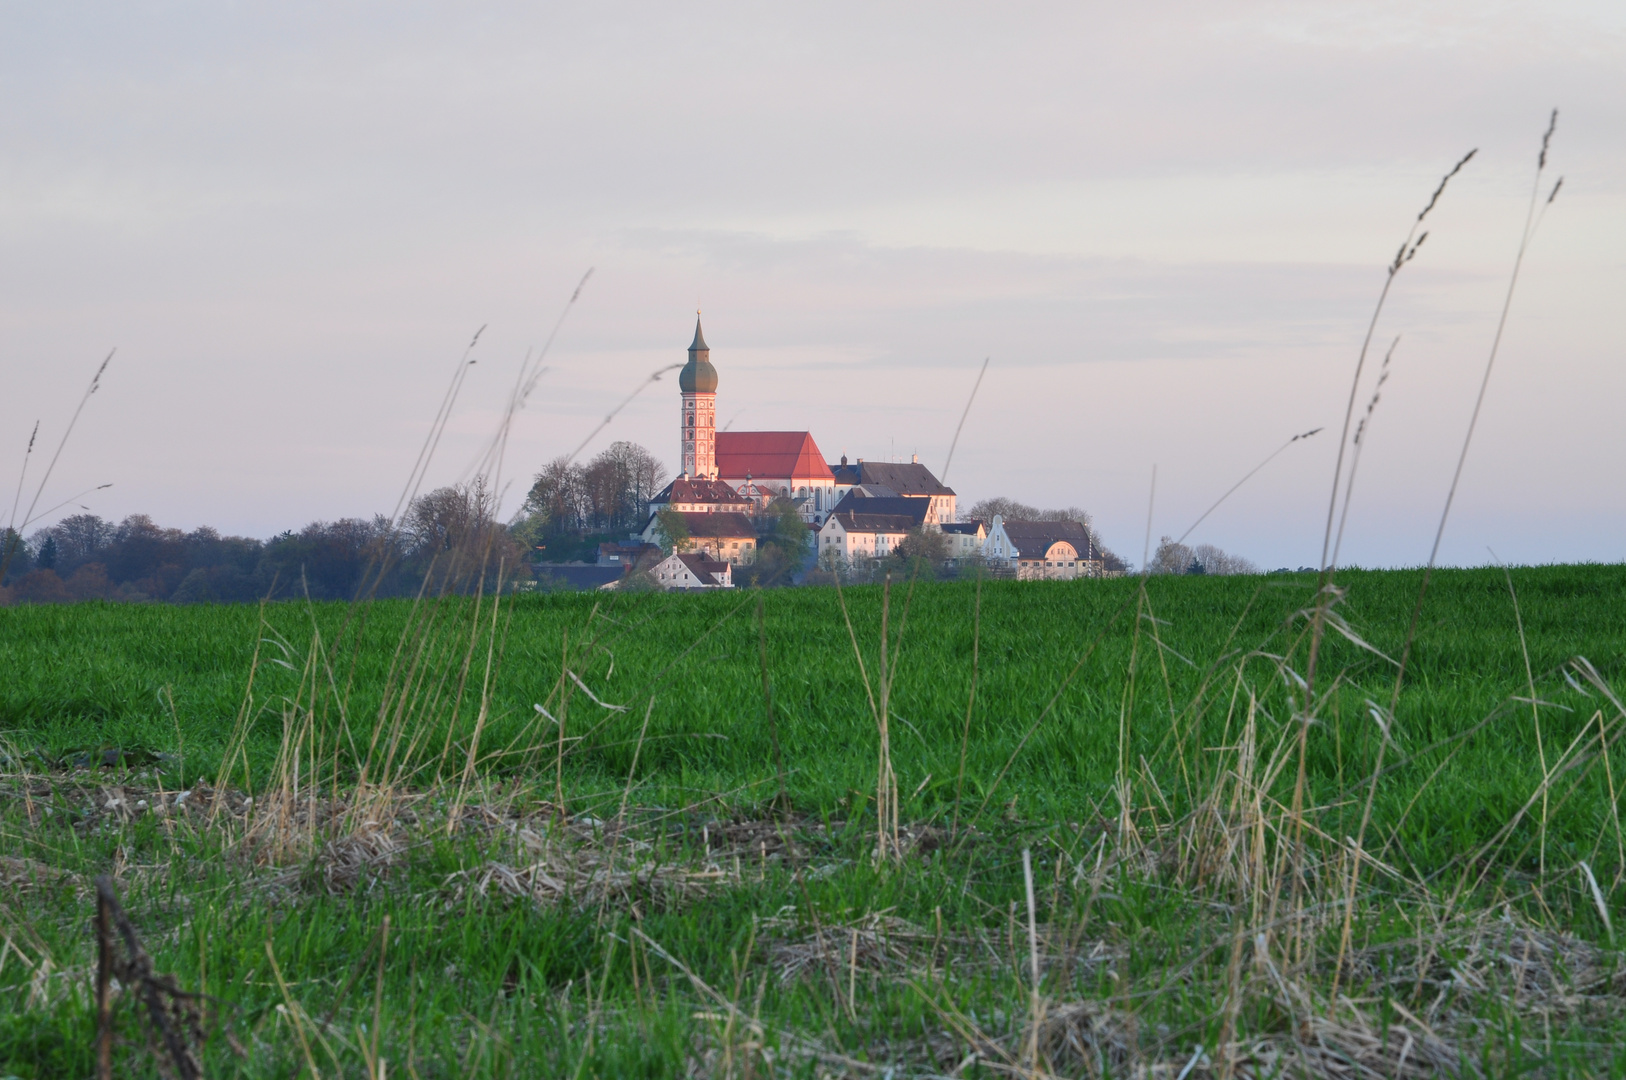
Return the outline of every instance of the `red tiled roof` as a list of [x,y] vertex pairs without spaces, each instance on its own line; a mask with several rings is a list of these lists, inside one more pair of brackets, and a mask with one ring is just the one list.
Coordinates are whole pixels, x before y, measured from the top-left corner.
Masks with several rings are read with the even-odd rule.
[[833,475],[809,432],[727,432],[716,433],[715,452],[716,466],[721,477],[731,480],[743,480],[747,475],[759,479],[828,480]]

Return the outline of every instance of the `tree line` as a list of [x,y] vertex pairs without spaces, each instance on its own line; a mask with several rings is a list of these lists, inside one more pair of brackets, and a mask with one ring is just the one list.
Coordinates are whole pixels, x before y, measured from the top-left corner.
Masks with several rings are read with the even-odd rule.
[[650,501],[668,481],[667,467],[648,450],[633,442],[617,441],[584,463],[563,457],[546,464],[536,476],[519,513],[507,524],[497,521],[497,498],[480,477],[471,484],[440,488],[413,499],[398,522],[379,516],[314,522],[267,539],[224,535],[207,526],[189,531],[161,526],[144,513],[114,522],[89,513],[70,516],[25,538],[11,529],[0,533],[0,604],[90,601],[248,602],[266,598],[352,599],[360,595],[398,596],[423,590],[494,588],[499,571],[508,582],[533,580],[530,561],[542,541],[564,537],[571,542],[551,547],[588,559],[594,536],[623,538],[642,529],[648,519]]
[[[584,463],[558,457],[539,470],[517,515],[506,525],[497,520],[498,499],[482,480],[437,489],[413,499],[398,522],[380,516],[317,521],[267,539],[223,535],[208,526],[188,531],[158,526],[148,515],[133,514],[116,523],[89,513],[74,515],[25,538],[10,529],[0,533],[0,605],[86,600],[236,602],[305,597],[328,600],[495,588],[499,574],[508,583],[533,580],[531,560],[539,547],[587,559],[596,537],[622,538],[640,531],[649,520],[651,500],[667,483],[668,470],[649,450],[633,442],[618,441]],[[760,515],[757,562],[736,572],[750,584],[789,584],[811,556],[811,536],[788,503],[769,507]],[[974,503],[967,518],[1079,522],[1089,530],[1109,572],[1129,570],[1129,565],[1102,544],[1088,513],[1079,508],[1042,509],[1001,496]],[[1165,537],[1148,569],[1154,573],[1251,573],[1253,564],[1206,544],[1190,549]],[[877,574],[934,566],[933,576],[955,576],[958,570],[942,566],[947,553],[944,537],[932,530],[916,530]],[[807,581],[822,580],[816,569]]]
[[1260,568],[1248,559],[1228,553],[1214,545],[1205,543],[1189,547],[1165,535],[1161,539],[1147,570],[1153,574],[1229,575],[1262,573]]
[[187,531],[159,526],[146,514],[133,514],[116,523],[88,513],[70,516],[26,538],[9,529],[0,534],[0,603],[56,603],[91,600],[194,602],[236,602],[298,598],[348,600],[363,595],[391,596],[495,588],[499,574],[506,582],[531,579],[527,552],[495,517],[496,499],[481,480],[470,484],[439,488],[414,499],[398,523],[381,516],[318,521],[267,539],[223,535],[209,526]]

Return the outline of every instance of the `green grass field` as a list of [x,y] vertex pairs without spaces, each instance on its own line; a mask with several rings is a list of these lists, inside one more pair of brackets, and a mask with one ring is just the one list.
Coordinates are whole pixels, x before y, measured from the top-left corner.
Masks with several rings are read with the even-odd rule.
[[[887,596],[890,762],[896,774],[900,851],[875,853],[883,589],[802,590],[747,593],[522,596],[489,602],[174,607],[97,605],[0,609],[0,729],[7,765],[0,819],[0,1075],[84,1077],[95,1067],[93,877],[111,873],[159,970],[206,996],[199,1052],[207,1075],[1117,1075],[1428,1074],[1441,1070],[1599,1075],[1625,1067],[1613,931],[1626,881],[1618,804],[1626,665],[1626,566],[1557,566],[1484,570],[1436,572],[1423,609],[1396,712],[1386,715],[1422,574],[1350,571],[1318,655],[1309,726],[1302,725],[1316,581],[1312,575],[1029,583],[894,584]],[[134,992],[116,1009],[118,1075],[161,1075]]]

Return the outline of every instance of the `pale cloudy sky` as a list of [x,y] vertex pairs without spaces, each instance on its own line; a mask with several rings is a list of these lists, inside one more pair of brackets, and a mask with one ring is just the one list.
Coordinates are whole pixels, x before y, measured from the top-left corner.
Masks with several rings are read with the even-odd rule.
[[[1402,335],[1357,480],[1344,561],[1396,566],[1425,560],[1506,287],[1548,109],[1562,109],[1549,176],[1567,179],[1530,253],[1443,552],[1448,563],[1626,559],[1626,4],[1482,3],[1049,5],[4,4],[0,64],[0,460],[13,476],[35,418],[49,450],[101,356],[119,350],[50,486],[60,497],[108,481],[92,509],[263,536],[310,520],[391,510],[456,359],[476,328],[489,326],[431,483],[457,478],[489,434],[525,350],[540,343],[584,270],[596,268],[512,437],[510,471],[520,475],[574,446],[652,369],[682,359],[699,305],[720,377],[719,418],[739,428],[809,428],[828,457],[918,454],[939,470],[981,360],[993,360],[947,476],[966,502],[992,494],[1090,509],[1109,545],[1140,562],[1153,464],[1158,468],[1153,534],[1177,532],[1293,431],[1331,429],[1280,457],[1192,534],[1272,566],[1317,562],[1337,432],[1360,338],[1392,253],[1443,171],[1470,147],[1480,151],[1432,215],[1430,241],[1398,280],[1378,338]],[[588,449],[628,437],[676,462],[676,386],[666,382],[640,396]]]

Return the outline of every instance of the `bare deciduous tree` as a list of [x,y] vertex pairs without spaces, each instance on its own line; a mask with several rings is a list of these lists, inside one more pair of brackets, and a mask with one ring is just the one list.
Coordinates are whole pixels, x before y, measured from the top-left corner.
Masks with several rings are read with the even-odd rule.
[[1259,573],[1259,568],[1246,558],[1226,553],[1215,545],[1205,543],[1191,547],[1166,536],[1162,537],[1148,568],[1152,574],[1197,574],[1226,575]]
[[561,456],[546,465],[537,476],[524,505],[524,510],[537,524],[542,532],[555,535],[580,529],[582,520],[583,480],[581,467],[572,463],[567,456]]
[[973,505],[968,512],[968,517],[972,520],[991,522],[994,516],[1001,516],[1006,520],[1040,520],[1041,511],[1035,507],[1004,497],[992,497],[980,501]]
[[904,559],[922,559],[934,567],[941,566],[948,557],[949,545],[947,537],[940,530],[918,527],[911,530],[898,545],[897,554]]
[[1162,537],[1147,567],[1147,572],[1154,574],[1184,574],[1188,572],[1195,561],[1195,554],[1191,548],[1166,535]]
[[494,586],[499,570],[506,581],[529,574],[523,549],[495,519],[498,499],[483,477],[476,477],[472,484],[439,488],[413,500],[402,523],[410,555],[430,577],[430,587],[455,591],[473,588],[482,581],[487,590]]
[[1203,566],[1206,573],[1222,575],[1255,574],[1260,572],[1259,567],[1244,557],[1227,553],[1221,549],[1211,544],[1198,544],[1193,550],[1196,560]]
[[564,456],[549,463],[537,475],[521,512],[528,518],[529,531],[541,535],[638,529],[647,519],[650,501],[667,480],[666,468],[654,455],[638,444],[619,440],[584,464],[574,463]]

